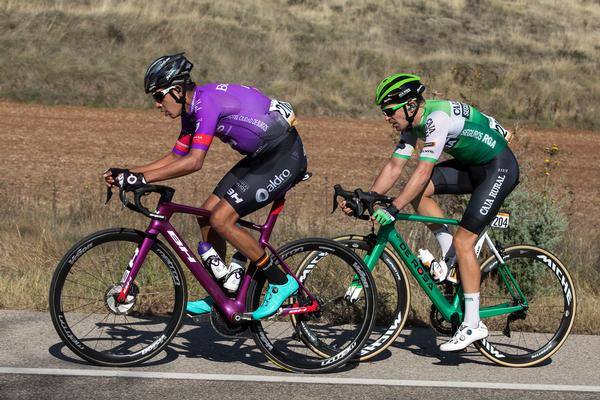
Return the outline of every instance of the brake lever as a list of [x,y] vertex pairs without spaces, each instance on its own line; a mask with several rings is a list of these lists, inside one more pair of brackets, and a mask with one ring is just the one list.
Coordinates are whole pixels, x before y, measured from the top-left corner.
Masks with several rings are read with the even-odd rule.
[[[331,213],[334,213],[338,206],[337,198],[341,196],[344,201],[348,201],[348,199],[353,198],[354,194],[354,193],[347,191],[342,188],[340,184],[336,184],[335,186],[334,184],[333,204],[333,208]],[[352,208],[354,212],[355,211],[353,207],[349,207]]]
[[373,204],[375,199],[373,195],[369,192],[365,192],[361,189],[359,188],[355,190],[355,192],[360,202],[364,201],[366,203],[367,209],[370,215],[374,214]]
[[108,204],[111,199],[113,194],[112,189],[111,187],[107,187],[106,194],[106,198],[105,205]]
[[127,199],[125,190],[122,189],[124,188],[119,187],[119,198],[123,207],[127,207],[128,203],[129,203]]

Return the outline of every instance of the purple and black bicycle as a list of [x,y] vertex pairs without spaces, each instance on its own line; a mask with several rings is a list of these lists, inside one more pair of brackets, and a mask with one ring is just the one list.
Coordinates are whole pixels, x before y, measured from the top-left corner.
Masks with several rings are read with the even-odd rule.
[[[184,320],[187,297],[186,278],[178,260],[182,261],[215,302],[210,317],[213,327],[224,336],[242,336],[249,330],[258,347],[273,363],[286,370],[298,372],[327,372],[344,365],[361,349],[370,334],[375,315],[376,290],[370,271],[356,254],[340,244],[328,239],[308,238],[291,242],[276,250],[268,241],[285,201],[284,197],[275,201],[265,223],[260,225],[244,220],[237,222],[242,226],[259,232],[261,246],[270,250],[275,261],[298,281],[300,288],[280,309],[274,316],[263,320],[251,320],[251,313],[262,301],[267,284],[263,274],[249,267],[234,298],[228,296],[200,259],[195,255],[170,222],[172,216],[177,213],[207,218],[210,211],[171,202],[175,191],[167,186],[147,185],[133,192],[134,201],[130,202],[122,190],[119,197],[125,206],[152,219],[145,232],[127,228],[113,228],[94,233],[79,241],[66,253],[54,272],[49,295],[50,311],[54,325],[63,342],[78,356],[94,364],[106,366],[128,366],[144,362],[161,352],[176,335]],[[141,198],[152,193],[161,195],[155,211],[151,211],[142,204]],[[363,289],[358,297],[347,298],[348,286],[361,284]],[[166,243],[159,239],[159,234],[165,239]],[[301,271],[298,277],[293,271]]]

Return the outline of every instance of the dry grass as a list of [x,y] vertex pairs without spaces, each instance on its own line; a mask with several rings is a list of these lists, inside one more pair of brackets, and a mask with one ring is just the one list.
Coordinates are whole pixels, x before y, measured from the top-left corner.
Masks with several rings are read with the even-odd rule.
[[143,73],[147,64],[161,54],[185,50],[195,63],[194,76],[199,81],[230,81],[256,85],[271,95],[291,101],[302,114],[373,116],[373,89],[380,78],[395,71],[413,71],[423,75],[431,94],[438,91],[440,97],[467,100],[506,123],[519,121],[554,126],[598,127],[600,24],[600,6],[597,1],[514,0],[376,1],[350,0],[260,0],[240,2],[197,0],[140,0],[120,1],[0,0],[0,50],[1,98],[57,104],[141,107],[148,105],[142,91]]

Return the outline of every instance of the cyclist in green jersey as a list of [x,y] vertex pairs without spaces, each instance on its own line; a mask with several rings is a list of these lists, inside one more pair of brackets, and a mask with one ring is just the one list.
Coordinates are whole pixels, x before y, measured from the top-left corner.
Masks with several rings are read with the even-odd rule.
[[[381,108],[387,122],[400,133],[400,138],[392,157],[384,166],[375,180],[370,190],[382,194],[388,192],[399,178],[419,139],[424,142],[417,166],[401,193],[388,208],[377,210],[373,217],[382,224],[392,223],[397,212],[411,203],[419,214],[443,218],[444,214],[432,196],[436,194],[472,194],[458,228],[452,237],[446,225],[432,224],[428,225],[441,245],[444,262],[432,263],[432,276],[439,282],[446,279],[453,264],[457,261],[465,296],[465,319],[450,341],[441,345],[442,351],[458,351],[488,335],[487,327],[479,320],[479,303],[480,267],[474,251],[474,245],[478,236],[495,217],[503,201],[518,183],[519,169],[515,156],[508,146],[509,133],[493,118],[482,113],[470,105],[455,101],[425,100],[422,95],[425,89],[418,76],[409,74],[394,74],[381,81],[377,87],[375,103]],[[438,163],[442,150],[451,155],[452,159]],[[350,215],[353,211],[342,203],[343,210]]]

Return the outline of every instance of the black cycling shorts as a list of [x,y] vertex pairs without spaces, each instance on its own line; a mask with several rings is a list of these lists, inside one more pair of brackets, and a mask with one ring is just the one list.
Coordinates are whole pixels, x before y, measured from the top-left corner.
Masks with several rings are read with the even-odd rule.
[[227,201],[236,211],[241,218],[267,205],[281,197],[303,177],[307,168],[307,161],[302,142],[295,128],[292,127],[284,139],[273,148],[254,156],[247,156],[241,160],[225,175],[214,189],[213,194]]
[[504,200],[519,183],[519,167],[516,159],[510,148],[507,148],[486,164],[473,166],[465,165],[455,159],[447,160],[436,165],[433,170],[431,180],[434,185],[434,194],[472,194],[459,225],[473,233],[480,234],[484,229],[491,222],[498,212]]

